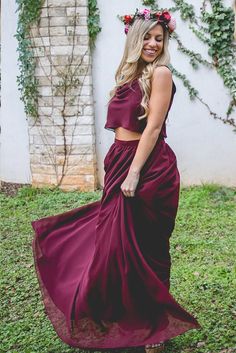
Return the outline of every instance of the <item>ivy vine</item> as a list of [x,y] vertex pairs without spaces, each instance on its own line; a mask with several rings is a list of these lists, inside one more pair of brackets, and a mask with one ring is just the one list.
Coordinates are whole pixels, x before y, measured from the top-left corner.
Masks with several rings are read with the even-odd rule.
[[[173,0],[174,6],[168,9],[172,12],[179,11],[182,19],[189,22],[189,27],[199,40],[208,45],[208,53],[212,60],[211,62],[202,57],[202,55],[186,48],[183,44],[179,36],[176,32],[171,35],[176,41],[178,46],[178,50],[189,57],[190,63],[194,69],[198,69],[200,64],[216,70],[221,77],[225,86],[230,92],[231,100],[226,112],[226,117],[222,118],[212,111],[206,102],[199,96],[199,92],[193,87],[185,74],[179,72],[171,65],[173,74],[180,78],[187,89],[191,100],[196,98],[205,105],[213,117],[220,120],[224,123],[236,127],[236,121],[230,117],[236,105],[236,81],[235,58],[235,46],[233,45],[234,23],[234,15],[233,8],[224,7],[222,0],[202,0],[201,13],[200,18],[196,14],[193,5],[189,4],[183,0]],[[154,10],[158,8],[157,0],[142,0],[143,6],[149,6]],[[212,9],[209,13],[206,9],[208,3]]]
[[[196,36],[209,46],[208,53],[212,59],[212,63],[202,57],[200,53],[197,53],[185,47],[177,33],[172,36],[177,42],[179,50],[190,58],[190,63],[194,69],[198,68],[200,64],[216,69],[217,73],[222,77],[224,85],[228,88],[231,96],[231,101],[227,110],[225,119],[221,118],[222,121],[236,127],[236,122],[230,116],[235,108],[236,104],[236,71],[234,66],[235,62],[235,48],[232,44],[233,40],[234,24],[234,14],[232,8],[228,8],[223,5],[222,0],[203,0],[201,8],[201,18],[196,17],[193,5],[189,4],[183,0],[173,0],[174,4],[170,11],[179,11],[182,19],[189,22],[189,27]],[[38,114],[38,82],[34,74],[36,65],[30,35],[30,29],[32,25],[39,23],[41,10],[44,0],[16,0],[17,5],[18,17],[17,31],[15,36],[18,40],[19,66],[20,73],[17,77],[18,86],[21,93],[21,99],[24,103],[25,111],[26,115],[37,118]],[[88,18],[88,26],[91,48],[94,47],[97,34],[101,31],[100,22],[99,11],[96,0],[88,0],[89,15]],[[186,76],[172,67],[173,73],[182,80],[183,84],[188,90],[191,99],[197,98],[202,101],[197,90],[193,88]],[[156,9],[158,5],[156,0],[143,0],[143,5]],[[207,1],[211,6],[212,11],[208,12],[206,8]],[[209,107],[210,113],[216,117],[215,113],[211,112]]]
[[[32,39],[30,33],[31,28],[34,24],[39,25],[42,6],[45,0],[16,0],[18,16],[17,30],[15,36],[18,42],[18,49],[17,47],[18,55],[19,74],[17,77],[17,82],[20,93],[20,98],[24,104],[24,109],[27,117],[31,117],[37,120],[38,116],[38,99],[39,95],[38,90],[38,81],[35,76],[36,60],[34,56]],[[88,5],[89,13],[87,21],[91,48],[93,48],[97,34],[102,30],[99,24],[100,18],[96,0],[88,0]]]
[[208,53],[212,58],[217,71],[222,78],[225,86],[229,89],[232,99],[227,111],[227,117],[231,114],[235,105],[236,107],[236,71],[233,63],[235,59],[235,55],[234,50],[232,44],[233,35],[234,31],[234,14],[232,8],[225,8],[220,0],[209,1],[211,2],[212,12],[208,14],[203,5],[202,10],[202,20],[208,25],[209,35],[209,48]]
[[100,21],[100,15],[99,10],[97,6],[97,0],[88,0],[88,4],[89,14],[87,22],[88,26],[89,35],[90,39],[90,44],[92,48],[95,46],[95,41],[98,34],[101,30]]
[[17,30],[15,36],[18,41],[18,46],[17,50],[19,54],[18,62],[19,64],[19,74],[17,77],[17,82],[20,93],[20,97],[24,104],[24,108],[26,115],[32,117],[37,118],[38,114],[37,110],[38,102],[38,81],[34,75],[36,64],[34,57],[33,51],[31,50],[32,44],[30,37],[30,28],[33,24],[38,22],[40,18],[41,8],[44,0],[33,0],[29,1],[25,0],[16,0],[17,5],[18,17]]

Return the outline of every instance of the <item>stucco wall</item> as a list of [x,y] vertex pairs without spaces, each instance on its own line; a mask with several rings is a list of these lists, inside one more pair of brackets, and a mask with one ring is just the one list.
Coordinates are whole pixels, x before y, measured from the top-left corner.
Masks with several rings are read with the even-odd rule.
[[[177,92],[169,116],[167,128],[167,142],[172,147],[176,154],[183,184],[200,184],[204,182],[215,182],[227,185],[236,185],[236,135],[231,128],[213,119],[203,105],[197,101],[193,102],[189,100],[188,94],[181,81],[174,77],[177,88]],[[28,126],[24,111],[23,104],[20,100],[16,82],[16,78],[18,74],[17,59],[17,42],[15,38],[17,20],[16,5],[14,0],[2,1],[2,24],[2,94],[0,152],[0,180],[22,183],[31,183]],[[98,0],[98,5],[100,9],[102,30],[98,37],[93,55],[93,90],[95,105],[96,135],[96,144],[99,182],[103,186],[103,159],[114,138],[114,133],[104,129],[106,117],[108,94],[114,83],[114,74],[122,55],[125,39],[123,24],[116,18],[118,14],[132,13],[137,7],[141,7],[141,1],[133,0],[126,2],[108,2],[104,0]],[[202,97],[217,114],[224,116],[230,99],[220,77],[213,71],[201,66],[199,70],[194,71],[184,55],[177,51],[174,39],[170,44],[170,51],[173,65],[187,76],[195,87],[199,90]],[[178,31],[184,44],[188,47],[200,52],[207,58],[207,48],[195,37],[184,23],[176,15]],[[159,6],[174,6],[172,1],[159,0]],[[225,0],[225,4],[232,6],[232,0]]]
[[[174,76],[173,78],[177,86],[177,90],[169,116],[167,127],[167,137],[166,141],[176,153],[182,182],[184,185],[199,184],[206,182],[213,182],[228,185],[236,185],[236,136],[231,127],[213,119],[205,107],[198,101],[193,102],[189,100],[188,94],[181,81]],[[117,14],[133,13],[137,7],[141,7],[141,1],[131,0],[125,4],[121,2],[115,2],[111,3],[103,0],[98,0],[101,16],[102,31],[98,37],[93,59],[94,96],[96,103],[95,107],[96,133],[99,180],[103,184],[103,158],[114,138],[114,133],[104,129],[106,114],[108,94],[114,83],[114,74],[122,55],[125,39],[123,24],[116,18]],[[194,87],[198,89],[202,98],[208,103],[212,110],[224,117],[230,99],[221,79],[214,71],[202,66],[197,70],[193,70],[186,56],[177,51],[175,41],[171,39],[170,44],[171,63],[181,72],[187,75]],[[210,59],[207,54],[207,48],[192,34],[187,25],[175,14],[177,20],[178,32],[184,44],[189,48],[201,53],[205,57]],[[173,1],[160,0],[158,3],[160,7],[173,6]],[[231,1],[226,0],[225,4],[231,7]],[[195,1],[190,2],[195,5]]]
[[17,54],[16,50],[17,46],[17,41],[15,37],[17,22],[16,5],[14,0],[10,0],[6,1],[2,1],[1,8],[1,14],[2,18],[1,25],[1,38],[2,42],[1,51],[2,82],[1,97],[1,129],[0,168],[0,180],[8,182],[27,183],[31,183],[31,178],[29,158],[29,146],[27,124],[22,101],[20,101],[20,97],[16,82],[16,78],[18,74],[17,58]]

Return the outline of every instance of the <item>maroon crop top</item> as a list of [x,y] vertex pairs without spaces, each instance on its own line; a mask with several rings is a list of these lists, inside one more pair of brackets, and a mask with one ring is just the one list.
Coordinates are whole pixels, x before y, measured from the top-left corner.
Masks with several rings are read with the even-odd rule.
[[[144,113],[144,109],[141,105],[142,96],[142,92],[139,84],[138,77],[136,79],[117,88],[115,95],[112,98],[109,103],[107,113],[107,119],[104,128],[110,130],[114,132],[116,127],[122,127],[132,131],[139,132],[143,132],[146,126],[147,122],[146,117],[140,120],[136,118]],[[174,95],[176,91],[176,87],[174,82],[172,79],[172,92],[170,102],[166,116],[161,130],[160,135],[167,138],[166,129],[166,124],[165,124],[169,111],[171,107]]]

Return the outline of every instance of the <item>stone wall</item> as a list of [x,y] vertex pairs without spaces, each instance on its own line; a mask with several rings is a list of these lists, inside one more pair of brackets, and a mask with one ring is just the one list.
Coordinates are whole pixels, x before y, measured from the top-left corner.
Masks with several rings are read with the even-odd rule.
[[39,24],[32,27],[31,34],[35,56],[37,64],[35,74],[39,82],[38,119],[29,118],[30,160],[33,186],[45,186],[56,185],[65,190],[95,190],[97,186],[97,166],[95,144],[94,106],[93,98],[91,64],[91,54],[89,46],[89,38],[87,24],[88,9],[87,0],[46,0],[43,6]]

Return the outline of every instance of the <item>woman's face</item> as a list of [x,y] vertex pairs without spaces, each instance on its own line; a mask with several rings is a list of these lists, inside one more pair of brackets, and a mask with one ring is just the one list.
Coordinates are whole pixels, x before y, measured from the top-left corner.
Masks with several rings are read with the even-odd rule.
[[145,62],[149,63],[154,61],[162,52],[164,44],[164,34],[163,27],[159,24],[156,25],[156,26],[152,28],[149,32],[146,33],[144,37],[143,48],[141,53],[141,57]]

